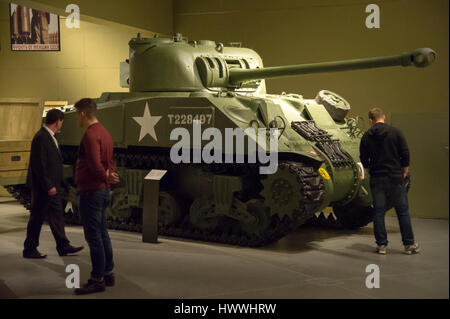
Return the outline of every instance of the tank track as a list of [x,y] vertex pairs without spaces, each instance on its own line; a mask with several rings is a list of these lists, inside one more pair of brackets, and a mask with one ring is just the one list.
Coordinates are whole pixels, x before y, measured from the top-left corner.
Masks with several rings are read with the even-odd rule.
[[373,216],[372,207],[363,207],[359,210],[353,214],[342,215],[338,214],[334,216],[330,213],[326,218],[324,212],[322,212],[317,216],[315,215],[306,222],[305,225],[306,226],[325,228],[332,229],[355,229],[363,227],[373,221]]
[[10,185],[4,186],[7,191],[28,210],[32,209],[31,208],[31,193],[28,187],[27,186],[22,184],[23,185]]
[[[277,241],[291,231],[305,223],[319,209],[324,193],[324,187],[322,179],[316,168],[300,162],[280,162],[279,166],[287,166],[291,172],[297,176],[298,181],[302,184],[305,195],[298,208],[291,217],[286,215],[281,219],[277,216],[272,216],[270,228],[266,231],[262,237],[253,236],[237,231],[235,227],[226,224],[220,233],[203,231],[193,227],[186,216],[182,222],[164,227],[159,227],[158,234],[162,236],[169,236],[234,245],[254,247],[263,246]],[[115,159],[118,166],[130,169],[172,169],[176,167],[180,170],[180,165],[174,165],[170,160],[167,154],[157,155],[151,155],[140,153],[119,152],[115,152]],[[215,165],[198,164],[202,169],[215,173],[239,175],[243,175],[249,172],[255,172],[259,167],[250,164],[240,165],[215,164]],[[24,185],[11,185],[6,188],[23,206],[29,210],[31,196],[28,188]],[[107,223],[109,229],[137,232],[142,232],[142,225],[138,222],[124,222],[108,218]],[[81,224],[79,216],[72,210],[65,214],[65,220],[67,224]],[[73,150],[66,150],[66,152],[76,152]],[[68,154],[69,158],[75,154]]]
[[[326,218],[324,213],[322,211],[318,216],[314,215],[304,225],[307,226],[336,229],[354,229],[363,227],[373,221],[373,206],[368,206],[366,207],[346,205],[341,207],[334,207],[336,219],[331,213]],[[405,185],[408,193],[411,186],[411,177],[409,173],[405,180]],[[389,203],[387,211],[393,208],[393,204]]]

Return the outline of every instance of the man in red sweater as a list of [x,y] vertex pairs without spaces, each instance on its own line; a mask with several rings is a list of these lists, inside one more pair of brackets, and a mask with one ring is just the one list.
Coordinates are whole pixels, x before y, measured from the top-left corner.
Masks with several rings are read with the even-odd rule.
[[114,173],[115,167],[113,161],[113,141],[109,133],[98,120],[96,116],[97,105],[93,99],[85,98],[78,101],[75,105],[78,124],[86,130],[80,145],[76,166],[75,179],[80,196],[80,211],[84,229],[85,238],[89,245],[92,265],[91,277],[84,286],[75,290],[76,295],[104,291],[106,286],[113,286],[115,282],[112,270],[114,266],[112,246],[107,229],[106,218],[106,210],[110,201],[110,194],[109,185],[119,182],[118,174]]

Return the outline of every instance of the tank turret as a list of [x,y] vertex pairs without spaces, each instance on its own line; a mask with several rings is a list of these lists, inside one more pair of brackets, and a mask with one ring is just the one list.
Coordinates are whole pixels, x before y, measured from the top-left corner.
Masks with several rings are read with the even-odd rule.
[[287,66],[264,67],[260,56],[253,50],[246,48],[242,48],[239,44],[233,43],[226,45],[208,40],[188,41],[179,34],[173,38],[143,38],[139,36],[130,40],[129,79],[130,91],[135,92],[187,91],[216,90],[232,90],[237,91],[265,93],[264,79],[269,78],[328,72],[333,72],[395,66],[407,66],[426,67],[435,61],[436,54],[432,49],[424,48],[398,55],[316,63],[291,65]]

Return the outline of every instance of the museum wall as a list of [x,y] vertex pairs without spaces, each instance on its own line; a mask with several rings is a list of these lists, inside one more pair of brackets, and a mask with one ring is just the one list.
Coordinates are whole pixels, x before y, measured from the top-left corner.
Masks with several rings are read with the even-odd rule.
[[[279,93],[283,92],[298,93],[308,98],[314,98],[320,89],[329,89],[345,97],[352,104],[351,116],[360,115],[366,116],[368,109],[374,106],[383,107],[387,113],[388,122],[394,122],[391,115],[395,114],[394,124],[409,132],[417,131],[416,124],[421,119],[430,125],[419,125],[427,131],[410,137],[412,160],[413,185],[410,195],[413,216],[420,217],[448,218],[448,147],[448,120],[449,98],[448,89],[449,81],[448,20],[449,4],[448,0],[400,0],[378,1],[344,0],[337,1],[325,0],[290,1],[254,0],[240,1],[174,0],[174,31],[182,33],[190,39],[210,39],[225,43],[235,41],[255,50],[262,56],[265,66],[296,64],[395,54],[421,47],[432,47],[438,54],[437,60],[431,67],[423,69],[399,67],[302,76],[267,80],[268,93]],[[367,14],[364,9],[368,3],[377,3],[380,8],[380,29],[369,29],[364,25]],[[400,120],[411,114],[420,114],[412,118],[417,122]],[[434,142],[426,144],[431,138]]]
[[60,16],[61,52],[11,52],[10,47],[9,4],[0,1],[0,97],[37,97],[47,100],[67,100],[71,104],[83,97],[99,97],[102,92],[109,91],[128,91],[119,87],[119,63],[129,56],[128,41],[139,32],[146,36],[153,36],[152,32],[115,23],[108,23],[104,24],[81,21],[80,29],[68,29],[65,25],[65,18]]

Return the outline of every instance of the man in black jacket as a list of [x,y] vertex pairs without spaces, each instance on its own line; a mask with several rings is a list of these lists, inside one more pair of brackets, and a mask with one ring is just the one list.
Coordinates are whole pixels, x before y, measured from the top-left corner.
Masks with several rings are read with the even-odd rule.
[[57,252],[61,256],[80,251],[84,247],[75,247],[71,246],[65,234],[62,201],[63,165],[63,161],[57,141],[53,135],[60,130],[62,126],[64,114],[60,110],[52,109],[46,114],[45,124],[35,135],[32,141],[28,174],[27,183],[32,192],[32,203],[29,222],[27,228],[27,236],[24,243],[23,258],[44,258],[47,256],[42,254],[37,250],[41,228],[46,216],[57,245]]
[[373,198],[374,212],[374,230],[377,246],[377,252],[381,254],[386,254],[386,248],[388,243],[385,225],[385,211],[391,206],[387,203],[392,203],[395,209],[398,219],[403,243],[405,247],[405,254],[411,254],[418,253],[420,249],[414,238],[408,204],[406,182],[410,159],[408,146],[405,138],[400,130],[385,123],[385,116],[383,111],[379,108],[373,108],[369,113],[369,119],[372,126],[363,136],[360,145],[360,158],[364,167],[369,169],[370,177],[370,184]]

